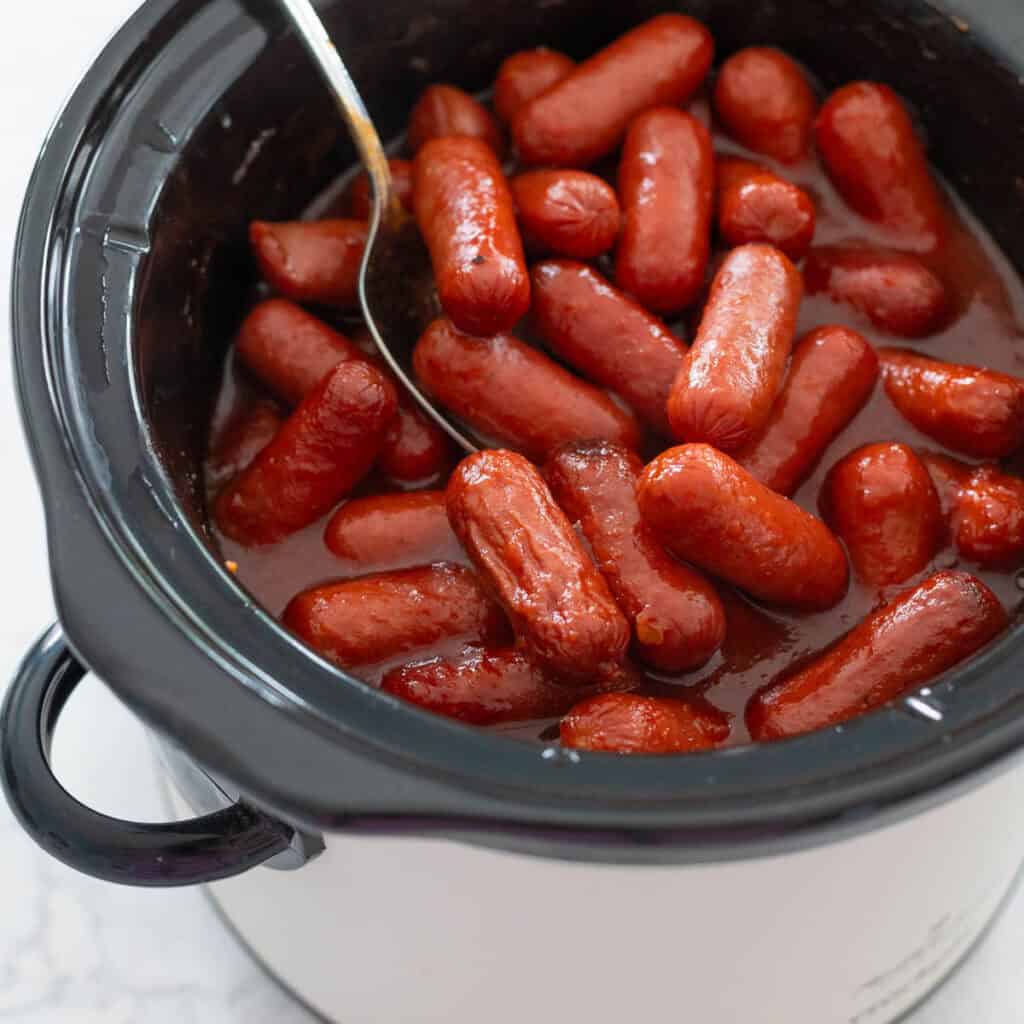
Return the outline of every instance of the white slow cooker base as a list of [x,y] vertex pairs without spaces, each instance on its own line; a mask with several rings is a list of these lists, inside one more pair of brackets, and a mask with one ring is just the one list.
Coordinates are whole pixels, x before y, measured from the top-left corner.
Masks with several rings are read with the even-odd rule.
[[[515,1024],[532,1019],[572,1019],[601,1024],[638,1020],[735,1024],[744,1020],[812,1024],[889,1024],[943,980],[976,941],[1004,899],[1024,858],[1024,766],[1017,766],[956,799],[895,825],[846,840],[778,857],[693,867],[647,867],[582,864],[503,853],[442,840],[329,836],[325,854],[295,873],[258,870],[210,887],[216,905],[257,957],[306,1003],[337,1024],[420,1022]],[[188,808],[175,794],[175,807],[186,817]]]

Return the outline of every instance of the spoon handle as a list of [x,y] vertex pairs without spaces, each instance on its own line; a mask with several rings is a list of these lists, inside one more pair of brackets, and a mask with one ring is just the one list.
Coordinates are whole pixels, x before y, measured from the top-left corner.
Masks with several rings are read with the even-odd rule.
[[370,178],[375,197],[383,200],[373,206],[389,213],[397,206],[387,156],[364,103],[347,69],[314,7],[311,0],[278,0],[293,23],[303,43],[313,58],[334,95],[337,104],[348,125],[364,166]]

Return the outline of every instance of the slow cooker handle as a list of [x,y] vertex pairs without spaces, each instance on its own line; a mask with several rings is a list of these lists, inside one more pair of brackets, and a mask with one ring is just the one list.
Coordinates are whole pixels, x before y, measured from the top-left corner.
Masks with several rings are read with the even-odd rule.
[[8,690],[0,717],[0,776],[8,802],[24,829],[44,850],[71,867],[96,878],[135,886],[164,887],[203,883],[237,875],[289,849],[295,830],[241,802],[193,820],[165,824],[139,823],[116,819],[91,810],[72,797],[58,782],[50,766],[49,751],[56,722],[66,702],[87,670],[70,649],[59,625],[54,625],[39,639],[20,665]]

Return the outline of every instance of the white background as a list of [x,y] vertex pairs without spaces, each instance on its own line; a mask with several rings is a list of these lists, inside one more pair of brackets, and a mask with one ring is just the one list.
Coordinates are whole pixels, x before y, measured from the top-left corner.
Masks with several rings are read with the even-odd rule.
[[[30,1024],[304,1024],[313,1020],[263,977],[233,942],[198,891],[161,892],[119,888],[84,878],[43,856],[0,805],[0,1020]],[[17,0],[4,5],[4,34],[0,42],[0,98],[3,114],[0,148],[0,341],[9,338],[7,288],[17,214],[32,163],[59,106],[101,44],[135,8],[136,0]],[[5,685],[21,653],[53,618],[41,511],[14,404],[9,353],[0,359],[0,579],[0,687]],[[69,788],[101,810],[141,818],[160,818],[160,802],[153,765],[143,732],[97,682],[90,680],[70,707],[57,744],[57,767]],[[958,976],[911,1019],[911,1024],[1013,1024],[1024,1019],[1024,894],[1018,896],[989,939]],[[775,1024],[767,1007],[764,1024]]]

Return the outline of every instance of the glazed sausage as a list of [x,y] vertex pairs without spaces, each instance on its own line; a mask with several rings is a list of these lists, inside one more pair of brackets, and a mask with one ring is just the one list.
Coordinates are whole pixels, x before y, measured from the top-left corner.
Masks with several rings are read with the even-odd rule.
[[413,366],[420,383],[440,403],[488,437],[517,448],[536,461],[542,461],[557,445],[574,440],[605,439],[636,449],[641,435],[636,420],[603,392],[580,380],[537,350],[508,334],[485,339],[475,338],[458,331],[450,321],[439,320],[432,323],[418,341],[413,353]]
[[871,346],[856,331],[833,325],[819,328],[809,333],[795,346],[786,380],[762,433],[752,442],[734,454],[736,461],[755,477],[771,489],[788,496],[794,492],[814,468],[824,451],[861,409],[871,394],[878,374],[878,360]]
[[398,412],[388,429],[377,462],[377,469],[390,480],[405,486],[433,481],[445,474],[455,462],[455,447],[450,437],[422,408],[403,386],[398,386]]
[[367,225],[362,220],[330,219],[310,222],[253,222],[250,227],[250,240],[263,277],[280,294],[292,300],[349,309],[358,306],[358,277],[366,241]]
[[524,164],[570,167],[584,167],[612,151],[623,137],[630,122],[640,112],[655,106],[684,104],[703,82],[712,63],[714,45],[710,33],[700,22],[680,14],[663,14],[643,23],[576,67],[570,74],[535,98],[524,104],[512,119],[512,133]]
[[949,302],[945,286],[937,275],[913,255],[883,250],[848,247],[820,247],[810,251],[804,269],[804,282],[808,294],[826,293],[833,301],[845,304],[863,314],[879,329],[900,337],[922,338],[940,329],[948,316]]
[[759,241],[773,245],[794,261],[802,260],[812,241],[816,224],[816,210],[813,200],[804,190],[762,167],[748,161],[732,158],[722,158],[717,163],[718,187],[718,228],[723,241],[731,247]]
[[345,336],[292,302],[284,299],[269,299],[256,305],[240,327],[235,349],[244,365],[274,392],[289,404],[297,405],[338,363],[363,358],[362,351]]
[[845,637],[809,665],[759,691],[747,705],[746,720],[752,738],[759,741],[781,739],[839,723],[896,698],[964,660],[1006,627],[1008,619],[996,596],[979,580],[964,572],[939,571],[866,618]]
[[276,403],[265,400],[260,400],[253,403],[231,418],[219,432],[211,448],[206,465],[206,483],[209,491],[216,491],[227,481],[235,477],[250,465],[256,457],[276,435],[285,419]]
[[754,438],[765,426],[782,383],[793,338],[802,291],[801,275],[778,249],[765,245],[745,245],[730,251],[716,275],[695,339],[678,373],[668,400],[668,416],[675,438],[688,441],[705,441],[725,451],[737,450]]
[[887,86],[871,82],[854,82],[835,91],[820,109],[815,125],[817,145],[829,176],[848,205],[861,216],[888,229],[901,246],[930,251],[941,243],[947,230],[943,205],[922,145],[915,132],[911,118],[897,94]]
[[669,672],[681,672],[701,666],[720,647],[725,635],[725,613],[716,591],[703,576],[671,558],[641,521],[635,491],[643,467],[638,457],[626,449],[605,443],[567,445],[555,453],[545,466],[544,475],[555,499],[584,538],[612,593],[633,628],[636,657],[656,668]]
[[1016,568],[1024,558],[1024,480],[1002,472],[998,466],[989,465],[976,468],[961,490],[952,521],[956,548],[965,557],[986,567],[1009,569]]
[[821,502],[825,518],[845,543],[856,575],[867,584],[879,586],[901,583],[924,569],[938,550],[943,536],[943,523],[938,495],[926,468],[909,447],[899,443],[879,443],[864,446],[850,453],[831,469],[823,486]]
[[[348,216],[358,220],[368,220],[372,205],[370,181],[368,175],[364,171],[357,174],[352,180],[345,192],[345,208]],[[388,160],[394,191],[401,204],[407,211],[412,212],[413,207],[412,200],[412,164],[408,159],[392,158]]]
[[316,521],[359,482],[372,465],[397,406],[396,392],[386,377],[366,362],[355,360],[338,365],[300,404],[252,464],[223,490],[215,503],[215,518],[223,533],[246,546],[272,543]]
[[676,698],[643,696],[628,694],[605,694],[588,698],[575,706],[563,720],[560,729],[560,740],[564,747],[615,753],[676,754],[710,749],[727,740],[730,730],[728,717],[710,704],[693,702]]
[[572,527],[534,466],[521,456],[509,451],[487,450],[466,457],[455,470],[447,488],[447,507],[450,524],[480,575],[504,607],[517,634],[534,660],[560,681],[591,685],[617,671],[623,661],[630,638],[629,626],[613,599],[603,578],[582,547]]
[[408,147],[415,155],[430,140],[454,136],[474,137],[488,146],[499,159],[503,156],[504,144],[502,130],[490,112],[476,99],[457,87],[444,84],[432,84],[425,89],[410,113],[407,134]]
[[547,261],[535,265],[531,276],[533,300],[531,324],[554,354],[594,382],[619,394],[652,429],[664,436],[670,435],[666,406],[669,393],[687,349],[659,320],[613,286],[592,268],[568,261]]
[[896,409],[916,428],[952,450],[980,458],[997,458],[1012,454],[1024,441],[1024,381],[1006,374],[971,366],[941,362],[907,350],[884,348],[878,351],[885,390]]
[[938,495],[944,523],[950,528],[955,507],[959,499],[961,489],[967,482],[974,467],[956,459],[930,451],[919,451],[918,456],[928,471]]
[[619,167],[618,184],[623,214],[622,232],[616,255],[615,283],[650,310],[661,313],[677,312],[691,305],[703,291],[710,250],[710,238],[714,199],[714,157],[709,131],[698,119],[675,108],[659,107],[638,115],[629,126]]
[[523,105],[563,79],[576,67],[576,62],[565,54],[542,47],[514,53],[502,62],[495,78],[493,100],[494,110],[506,124],[510,124],[514,115]]
[[732,583],[765,602],[804,609],[824,610],[833,606],[844,596],[848,581],[847,557],[836,539],[821,521],[759,482],[731,458],[706,444],[690,444],[666,450],[649,464],[639,480],[637,495],[642,517],[662,544],[678,556]]
[[579,691],[555,682],[517,647],[497,648],[469,647],[456,658],[438,658],[393,669],[384,676],[381,685],[383,691],[439,714],[476,725],[492,725],[504,722],[544,718],[563,715],[579,698]]
[[530,302],[529,281],[509,188],[493,151],[476,138],[450,137],[430,141],[419,151],[414,164],[414,203],[417,221],[430,252],[439,299],[448,316],[462,330],[480,335],[492,335],[509,329],[527,312]]
[[416,492],[383,494],[353,499],[341,506],[330,519],[325,529],[324,542],[333,554],[347,563],[353,576],[442,561],[455,562],[466,560],[447,519],[445,492],[441,490],[425,490]]
[[581,260],[593,259],[612,247],[618,234],[620,222],[620,208],[615,192],[603,179],[583,171],[571,170],[537,170],[515,176],[510,182],[520,227],[527,248],[540,252],[551,252]]
[[788,164],[802,160],[808,154],[817,102],[802,67],[781,51],[771,47],[750,47],[737,52],[722,64],[714,89],[714,110],[732,137],[749,149]]
[[320,653],[342,667],[350,669],[374,665],[402,656],[408,656],[444,641],[501,644],[510,642],[510,629],[502,612],[483,590],[477,577],[465,567],[443,563],[386,573],[315,587],[298,594],[290,601],[283,615],[284,624]]

